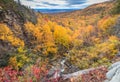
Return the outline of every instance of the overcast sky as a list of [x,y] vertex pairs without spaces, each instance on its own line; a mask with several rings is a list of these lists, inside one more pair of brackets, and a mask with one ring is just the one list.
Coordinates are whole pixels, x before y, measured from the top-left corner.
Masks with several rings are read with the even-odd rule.
[[64,9],[62,8],[66,9],[70,8],[69,9],[73,8],[71,9],[75,8],[79,9],[84,8],[87,6],[91,5],[92,4],[98,3],[106,1],[109,1],[107,0],[21,0],[21,3],[29,7],[33,8],[48,9]]

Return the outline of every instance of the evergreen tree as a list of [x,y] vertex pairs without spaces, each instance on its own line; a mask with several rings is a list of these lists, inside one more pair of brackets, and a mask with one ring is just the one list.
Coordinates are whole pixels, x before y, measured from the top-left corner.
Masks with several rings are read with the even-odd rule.
[[18,0],[18,4],[21,4],[21,2],[22,1]]
[[112,11],[113,14],[119,14],[120,12],[120,0],[117,0],[114,7]]

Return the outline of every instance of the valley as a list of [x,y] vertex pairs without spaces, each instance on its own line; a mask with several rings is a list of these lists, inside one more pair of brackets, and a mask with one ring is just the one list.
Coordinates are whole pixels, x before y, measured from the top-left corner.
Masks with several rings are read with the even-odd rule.
[[[65,73],[66,76],[75,72],[83,70],[88,69],[88,70],[92,68],[95,69],[87,73],[80,75],[71,82],[87,82],[88,79],[92,79],[89,82],[102,82],[107,79],[106,75],[108,68],[112,63],[120,61],[119,59],[120,51],[120,14],[119,10],[120,0],[110,1],[105,2],[92,5],[84,9],[67,12],[53,13],[45,13],[37,12],[12,0],[0,0],[0,72],[3,72],[0,75],[0,81],[3,82],[70,82],[71,78],[65,81],[62,77],[61,79],[60,74],[63,78]],[[54,76],[57,70],[59,70],[56,77]]]

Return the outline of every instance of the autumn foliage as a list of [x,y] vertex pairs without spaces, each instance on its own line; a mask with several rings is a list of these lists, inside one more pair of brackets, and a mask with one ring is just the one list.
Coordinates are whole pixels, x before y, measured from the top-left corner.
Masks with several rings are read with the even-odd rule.
[[107,68],[105,67],[101,67],[101,68],[91,71],[87,74],[83,74],[81,77],[81,81],[79,82],[103,82],[106,78]]
[[[68,14],[45,15],[47,14],[36,13],[38,17],[38,19],[37,17],[38,22],[33,24],[32,22],[28,21],[24,22],[24,24],[16,24],[16,23],[12,26],[7,25],[7,23],[1,22],[0,23],[0,61],[0,81],[5,82],[15,82],[13,81],[20,82],[18,81],[25,82],[57,82],[58,78],[49,80],[46,77],[48,73],[48,70],[52,67],[53,63],[52,61],[58,60],[62,58],[63,57],[67,58],[67,61],[73,65],[79,68],[80,70],[89,68],[101,66],[102,65],[109,66],[119,52],[120,50],[120,39],[119,30],[120,32],[119,25],[119,14],[117,15],[109,15],[106,11],[98,13],[98,11],[95,7],[96,13],[90,12],[89,11],[89,7],[88,10],[82,13],[83,12],[76,14],[72,13]],[[106,68],[102,68],[97,70],[91,71],[88,74],[80,76],[82,77],[81,81],[84,82],[100,82],[105,79]],[[37,64],[36,66],[36,61],[38,61]],[[54,62],[57,63],[59,62]]]

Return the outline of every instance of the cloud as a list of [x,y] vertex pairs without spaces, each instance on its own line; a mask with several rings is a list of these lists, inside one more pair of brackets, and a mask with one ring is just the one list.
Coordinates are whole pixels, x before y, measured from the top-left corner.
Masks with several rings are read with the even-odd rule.
[[59,4],[47,2],[43,2],[41,3],[46,4],[50,6],[58,6]]
[[33,0],[25,0],[28,1],[35,1]]
[[[81,9],[86,7],[92,4],[98,3],[106,1],[109,1],[107,0],[21,0],[21,2],[22,4],[32,8],[39,8],[44,9],[42,8],[47,9],[67,9],[70,8],[68,9],[72,8],[76,8]],[[16,1],[18,0],[14,0]]]
[[87,0],[66,0],[69,5],[75,5],[79,4],[79,5],[87,2],[85,1]]

